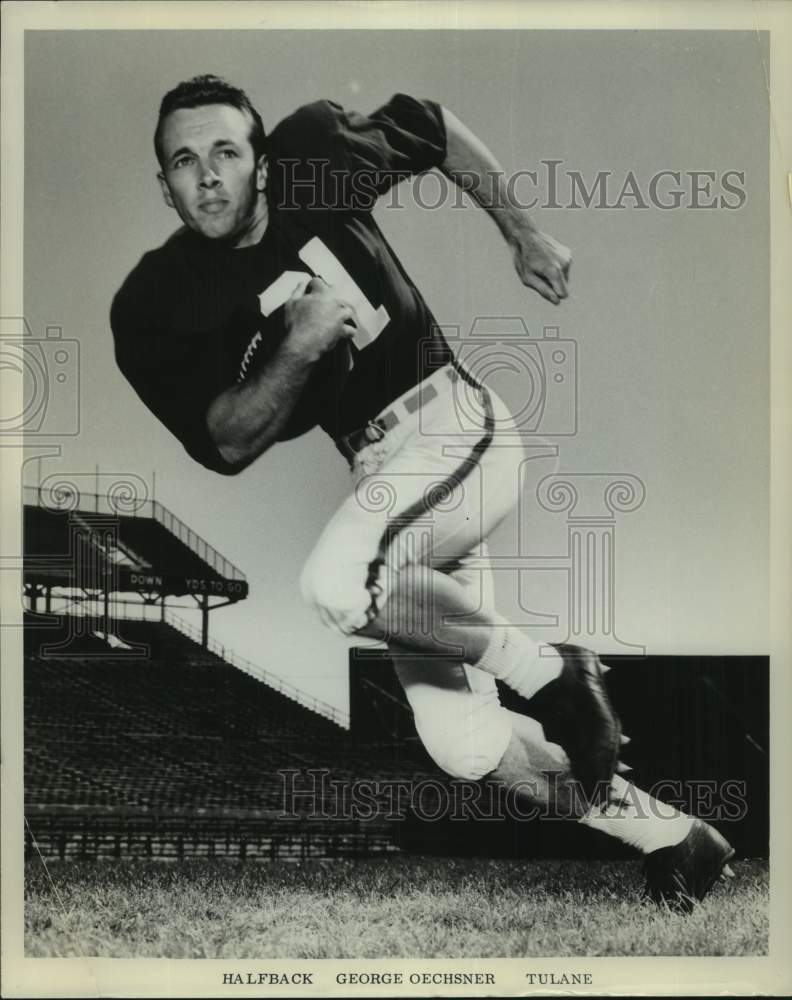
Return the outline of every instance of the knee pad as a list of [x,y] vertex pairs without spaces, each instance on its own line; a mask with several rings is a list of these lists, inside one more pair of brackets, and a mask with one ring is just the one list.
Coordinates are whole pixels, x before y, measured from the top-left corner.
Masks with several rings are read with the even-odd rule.
[[330,566],[323,560],[312,555],[305,565],[300,576],[300,588],[303,599],[318,612],[324,624],[346,637],[368,624],[372,598],[366,587],[366,568],[351,566]]
[[415,711],[416,728],[426,750],[437,766],[452,777],[465,780],[480,780],[497,768],[511,739],[512,730],[511,715],[498,701],[469,692],[465,697],[455,697],[455,705],[448,704],[441,714]]

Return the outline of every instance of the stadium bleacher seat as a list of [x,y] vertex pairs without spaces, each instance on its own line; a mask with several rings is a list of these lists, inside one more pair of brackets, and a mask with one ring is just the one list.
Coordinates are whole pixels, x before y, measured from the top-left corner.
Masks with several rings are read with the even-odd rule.
[[[326,769],[336,788],[317,789],[313,812],[321,817],[337,811],[339,790],[360,779],[405,780],[424,772],[434,773],[427,759],[386,744],[358,746],[341,727],[230,665],[169,625],[161,622],[123,621],[123,641],[148,647],[149,657],[122,656],[77,619],[29,614],[25,615],[25,798],[43,823],[48,810],[123,810],[127,830],[130,815],[165,815],[182,810],[197,818],[242,812],[262,818],[282,816],[284,805],[283,769]],[[310,800],[297,798],[295,820],[311,819]],[[336,823],[331,830],[338,838],[344,830]]]

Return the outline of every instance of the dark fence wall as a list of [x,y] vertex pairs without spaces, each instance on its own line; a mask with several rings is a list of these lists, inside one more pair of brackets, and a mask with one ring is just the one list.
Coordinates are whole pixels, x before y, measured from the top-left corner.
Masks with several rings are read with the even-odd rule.
[[[741,856],[766,856],[769,842],[769,662],[767,657],[632,657],[603,657],[611,669],[607,675],[608,691],[631,741],[622,758],[634,768],[629,780],[689,813],[699,815],[724,832]],[[400,843],[409,849],[507,855],[622,856],[626,853],[611,841],[568,821],[516,818],[508,803],[498,802],[489,789],[460,787],[465,783],[451,782],[441,789],[441,773],[436,790],[425,788],[420,801],[413,803],[400,830]],[[361,741],[391,739],[395,747],[418,742],[412,717],[386,652],[360,648],[350,653],[351,735]],[[526,711],[526,702],[502,686],[501,699],[513,711]],[[467,811],[460,805],[467,796]]]

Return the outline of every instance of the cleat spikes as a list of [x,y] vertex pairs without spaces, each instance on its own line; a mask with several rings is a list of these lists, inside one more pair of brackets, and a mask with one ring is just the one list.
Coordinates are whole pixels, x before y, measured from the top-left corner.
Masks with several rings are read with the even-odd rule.
[[616,766],[616,773],[621,774],[626,774],[633,771],[633,767],[629,765],[622,761],[619,761]]
[[694,819],[692,827],[687,837],[677,845],[658,849],[647,855],[644,860],[647,879],[645,893],[661,907],[665,904],[675,911],[686,914],[692,912],[696,902],[703,900],[711,888],[719,879],[728,878],[731,870],[727,863],[734,855],[734,851],[728,843],[715,829],[698,819]]
[[721,877],[725,880],[732,879],[736,877],[734,872],[730,866],[726,864],[723,869]]
[[624,735],[626,734],[621,734],[620,739],[621,745],[624,746],[628,745],[631,741],[631,737]]

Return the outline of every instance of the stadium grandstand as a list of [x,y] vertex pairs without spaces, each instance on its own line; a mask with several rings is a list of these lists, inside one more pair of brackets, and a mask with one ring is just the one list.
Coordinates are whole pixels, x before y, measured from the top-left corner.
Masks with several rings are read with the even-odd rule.
[[[385,733],[363,742],[351,738],[346,714],[215,644],[209,633],[210,611],[248,597],[246,576],[158,502],[120,505],[115,498],[93,494],[45,493],[28,487],[24,507],[24,658],[26,851],[55,857],[156,856],[304,857],[357,855],[394,849],[400,809],[392,790],[435,771],[414,738],[395,743]],[[191,595],[202,616],[200,630],[173,613],[171,599]],[[352,800],[363,778],[376,780],[386,794],[369,789],[365,805]]]

